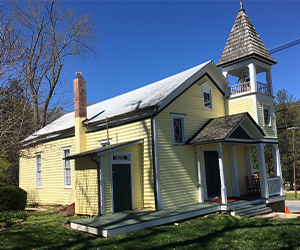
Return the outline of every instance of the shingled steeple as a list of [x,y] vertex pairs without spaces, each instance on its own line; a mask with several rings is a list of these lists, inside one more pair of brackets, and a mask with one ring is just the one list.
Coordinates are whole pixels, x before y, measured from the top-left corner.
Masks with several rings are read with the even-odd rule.
[[246,13],[245,13],[242,2],[240,4],[240,9],[235,21],[234,25],[231,31],[222,55],[216,66],[221,67],[226,66],[236,62],[245,60],[251,57],[254,57],[259,60],[263,61],[269,65],[273,65],[277,63],[270,55],[264,44],[261,39]]

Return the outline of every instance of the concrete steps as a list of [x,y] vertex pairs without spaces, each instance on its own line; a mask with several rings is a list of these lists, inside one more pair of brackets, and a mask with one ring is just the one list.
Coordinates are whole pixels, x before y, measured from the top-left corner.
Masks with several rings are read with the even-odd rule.
[[265,203],[260,203],[262,204],[249,205],[243,206],[233,209],[230,210],[230,214],[233,216],[252,217],[258,215],[270,213],[272,212],[272,209],[268,207],[267,208]]

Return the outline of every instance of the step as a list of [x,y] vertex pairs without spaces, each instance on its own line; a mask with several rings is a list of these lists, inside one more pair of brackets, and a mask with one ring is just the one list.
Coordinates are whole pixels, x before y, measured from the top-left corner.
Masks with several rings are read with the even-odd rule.
[[249,211],[265,208],[266,206],[266,204],[264,203],[259,203],[261,204],[249,205],[243,206],[236,208],[230,210],[230,214],[233,216],[240,215],[241,213],[245,213]]
[[253,217],[258,215],[267,214],[272,212],[272,209],[270,207],[267,207],[263,208],[254,210],[239,214],[239,216],[244,217]]

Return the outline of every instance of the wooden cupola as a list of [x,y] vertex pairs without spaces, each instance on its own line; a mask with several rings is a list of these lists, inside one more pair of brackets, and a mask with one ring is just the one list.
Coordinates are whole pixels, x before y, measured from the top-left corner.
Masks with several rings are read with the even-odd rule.
[[[237,77],[237,81],[232,84],[229,89],[228,97],[240,94],[259,92],[269,95],[273,95],[271,75],[271,66],[277,63],[271,56],[246,13],[243,7],[242,1],[241,1],[241,6],[230,34],[221,57],[216,66],[222,70],[224,76],[228,79],[228,74],[232,76]],[[256,75],[261,73],[265,71],[266,78],[266,82],[257,82]]]

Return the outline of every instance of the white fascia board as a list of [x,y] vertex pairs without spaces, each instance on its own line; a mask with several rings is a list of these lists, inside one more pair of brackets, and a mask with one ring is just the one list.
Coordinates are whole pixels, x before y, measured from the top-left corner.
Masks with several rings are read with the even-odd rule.
[[[227,80],[214,64],[212,61],[210,61],[200,69],[193,75],[186,80],[177,88],[167,96],[158,104],[159,106],[158,111],[162,110],[163,109],[171,102],[182,93],[188,89],[188,88],[199,80],[207,73],[215,82],[222,91],[226,94],[226,90],[224,89],[230,84]],[[215,78],[219,75],[220,79],[217,80],[217,82]],[[219,86],[222,81],[223,86]],[[221,81],[219,80],[222,79]]]
[[136,145],[141,144],[143,143],[143,139],[127,144],[123,145],[119,147],[114,148],[109,150],[107,150],[97,153],[97,157],[103,155],[108,154],[113,152],[118,151],[125,148],[129,148],[128,147]]

